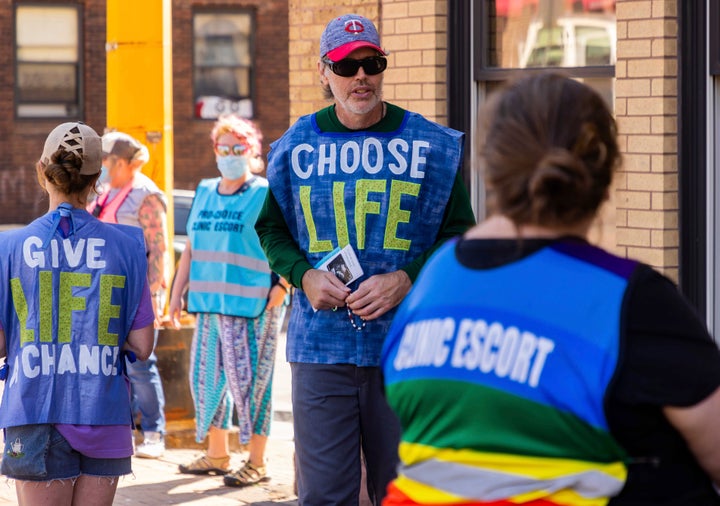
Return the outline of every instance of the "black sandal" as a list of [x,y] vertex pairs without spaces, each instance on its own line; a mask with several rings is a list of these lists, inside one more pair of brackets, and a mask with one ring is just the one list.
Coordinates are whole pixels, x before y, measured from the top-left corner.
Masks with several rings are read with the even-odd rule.
[[247,461],[241,469],[232,472],[224,476],[224,484],[233,487],[242,487],[252,485],[261,482],[270,480],[270,478],[267,474],[266,466],[256,466]]

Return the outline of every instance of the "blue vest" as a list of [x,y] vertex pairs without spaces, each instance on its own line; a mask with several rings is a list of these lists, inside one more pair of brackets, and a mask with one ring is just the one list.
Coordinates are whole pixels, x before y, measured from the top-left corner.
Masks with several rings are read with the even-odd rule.
[[[606,392],[616,372],[621,346],[623,303],[636,262],[614,256],[577,240],[559,240],[517,261],[486,269],[469,269],[457,261],[455,239],[442,246],[425,267],[412,290],[401,305],[384,345],[382,364],[388,402],[398,416],[403,429],[398,485],[404,492],[435,490],[464,504],[517,504],[535,496],[541,504],[604,504],[622,489],[627,475],[626,453],[611,433],[605,410]],[[454,480],[442,479],[453,472]]]
[[418,379],[441,379],[462,381],[506,392],[516,397],[575,414],[591,426],[608,431],[603,405],[606,390],[615,372],[620,348],[621,311],[629,279],[638,262],[614,256],[589,244],[560,240],[518,261],[490,269],[468,269],[455,259],[456,239],[441,247],[426,265],[411,291],[400,307],[383,349],[383,367],[386,385]]
[[[415,113],[407,112],[398,131],[383,133],[362,131],[343,133],[319,131],[314,115],[301,117],[273,146],[269,154],[268,177],[271,190],[281,209],[293,238],[313,266],[337,246],[353,245],[365,275],[351,285],[352,289],[372,275],[395,271],[411,262],[435,243],[462,156],[463,134],[432,122]],[[382,342],[394,315],[394,310],[371,322],[359,333],[352,327],[345,311],[314,311],[304,293],[298,289],[288,327],[288,357],[290,361],[317,363],[349,363],[361,366],[378,366]]]
[[219,178],[203,180],[198,185],[187,223],[187,230],[192,250],[189,283],[188,306],[190,312],[213,313],[251,318],[259,316],[265,308],[271,282],[271,272],[254,226],[267,193],[267,180],[254,176],[238,193],[231,195],[222,195],[218,192]]
[[71,222],[75,229],[67,238],[55,227],[59,214],[57,210],[40,217],[24,228],[3,233],[0,240],[0,316],[6,339],[9,374],[5,384],[0,419],[0,427],[44,423],[85,424],[93,425],[130,424],[132,420],[127,380],[123,372],[121,349],[130,330],[141,300],[147,269],[142,229],[135,227],[102,223],[83,210],[73,208]]

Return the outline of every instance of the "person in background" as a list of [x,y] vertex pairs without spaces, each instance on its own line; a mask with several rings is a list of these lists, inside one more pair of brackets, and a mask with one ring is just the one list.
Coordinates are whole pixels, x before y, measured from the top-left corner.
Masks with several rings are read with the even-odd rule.
[[[207,453],[189,463],[178,467],[180,472],[188,474],[223,474],[225,485],[241,487],[269,479],[265,459],[265,452],[272,414],[272,384],[277,338],[283,321],[289,287],[285,281],[272,274],[254,229],[255,222],[267,192],[267,180],[253,173],[262,171],[262,134],[252,122],[235,115],[226,115],[219,118],[212,129],[211,136],[220,177],[199,181],[187,223],[188,241],[179,261],[169,307],[170,316],[176,328],[180,327],[179,319],[184,291],[188,290],[188,311],[196,314],[196,326],[191,345],[190,384],[194,404],[197,443],[208,439]],[[238,414],[240,444],[249,446],[249,457],[242,467],[232,472],[230,467],[229,430],[232,424],[233,404]]]
[[[148,148],[131,136],[122,132],[109,132],[102,137],[103,151],[103,165],[106,169],[106,182],[96,200],[90,205],[89,210],[101,220],[110,223],[120,223],[140,227],[143,231],[148,260],[148,276],[157,320],[155,338],[157,343],[159,323],[164,314],[170,263],[166,215],[167,204],[165,195],[150,178],[139,171],[149,160]],[[164,390],[157,365],[157,358],[154,351],[147,360],[129,363],[127,369],[131,381],[134,412],[140,415],[140,423],[144,440],[136,449],[135,455],[144,458],[160,458],[165,452],[164,438],[166,427]]]
[[[267,171],[270,190],[256,227],[272,269],[297,287],[288,326],[287,357],[291,365],[293,410],[299,504],[357,504],[361,485],[361,454],[366,464],[368,497],[377,505],[395,472],[400,425],[384,399],[379,363],[381,346],[397,306],[406,295],[424,262],[442,242],[469,229],[476,222],[462,178],[463,134],[382,100],[386,55],[372,21],[358,14],[346,14],[330,20],[320,39],[319,81],[331,105],[313,114],[302,117],[270,148]],[[315,267],[330,251],[351,244],[365,275],[347,285],[332,273]]]
[[6,357],[0,375],[5,382],[0,412],[0,425],[4,430],[5,442],[1,466],[2,474],[15,481],[19,505],[112,505],[119,477],[131,473],[132,437],[132,413],[123,357],[127,352],[142,360],[152,353],[154,316],[147,279],[142,233],[138,228],[100,223],[85,210],[88,197],[93,191],[101,170],[101,139],[91,127],[77,121],[58,125],[46,139],[42,154],[36,165],[38,179],[49,198],[49,211],[25,227],[0,234],[0,357]]
[[557,73],[540,73],[512,82],[488,101],[482,154],[490,200],[490,216],[463,236],[444,245],[424,269],[397,314],[384,345],[382,363],[388,401],[402,424],[399,477],[390,485],[384,505],[431,504],[677,506],[720,504],[712,482],[720,483],[720,355],[703,322],[670,280],[639,261],[618,257],[588,243],[587,235],[602,203],[608,199],[613,174],[620,161],[616,124],[606,103],[591,87]]

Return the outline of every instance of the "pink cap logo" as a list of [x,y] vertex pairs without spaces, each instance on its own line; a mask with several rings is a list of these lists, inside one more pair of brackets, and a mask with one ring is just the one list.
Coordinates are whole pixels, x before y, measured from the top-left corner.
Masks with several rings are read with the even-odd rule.
[[358,20],[350,20],[345,22],[345,31],[346,31],[352,34],[357,34],[361,33],[365,30],[363,24]]

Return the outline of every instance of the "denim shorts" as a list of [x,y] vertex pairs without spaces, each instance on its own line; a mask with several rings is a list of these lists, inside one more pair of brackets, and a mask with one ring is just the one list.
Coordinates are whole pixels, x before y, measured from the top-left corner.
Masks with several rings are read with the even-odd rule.
[[72,479],[84,474],[93,476],[116,477],[131,473],[131,457],[121,458],[92,458],[75,451],[64,437],[50,424],[9,427],[5,429],[5,442],[0,469],[1,474],[13,479],[28,481],[48,481],[62,479]]

